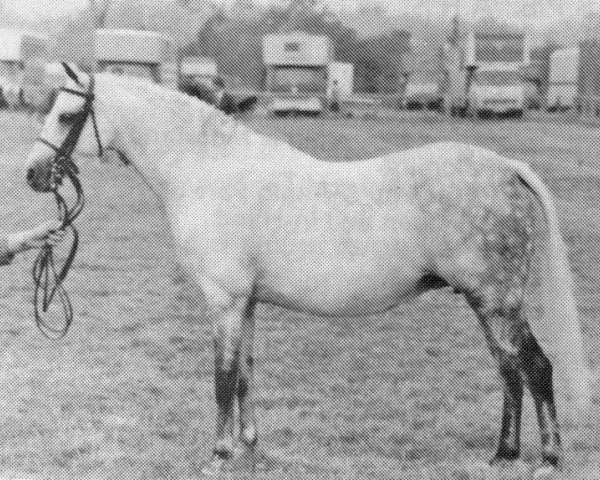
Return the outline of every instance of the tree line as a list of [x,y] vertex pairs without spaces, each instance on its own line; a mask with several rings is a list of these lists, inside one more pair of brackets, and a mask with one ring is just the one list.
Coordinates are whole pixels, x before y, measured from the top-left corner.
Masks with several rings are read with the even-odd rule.
[[[403,58],[410,49],[410,33],[401,29],[393,29],[382,32],[375,32],[365,37],[346,25],[322,0],[290,0],[266,6],[256,3],[252,0],[236,0],[230,8],[203,0],[179,0],[170,3],[145,0],[91,0],[94,15],[93,22],[96,28],[127,28],[157,30],[170,35],[176,40],[182,56],[196,56],[209,57],[215,60],[221,73],[226,77],[235,80],[237,84],[257,89],[262,87],[263,78],[262,45],[263,37],[268,34],[301,31],[312,34],[327,35],[332,43],[334,61],[351,62],[355,69],[355,90],[367,93],[388,93],[397,91],[404,69]],[[70,39],[83,37],[76,31],[86,28],[84,18],[90,12],[84,12],[77,18],[70,20],[58,43],[68,43]]]
[[293,0],[284,5],[272,5],[265,8],[259,8],[248,2],[241,8],[226,11],[221,8],[213,12],[199,30],[195,39],[182,49],[183,55],[204,56],[215,59],[222,74],[239,79],[242,84],[260,88],[263,76],[262,55],[262,39],[267,34],[297,31],[328,36],[333,46],[334,61],[353,63],[355,70],[355,90],[368,93],[391,92],[397,91],[403,69],[403,58],[410,48],[410,35],[402,30],[393,30],[362,38],[351,28],[343,24],[339,18],[318,0]]

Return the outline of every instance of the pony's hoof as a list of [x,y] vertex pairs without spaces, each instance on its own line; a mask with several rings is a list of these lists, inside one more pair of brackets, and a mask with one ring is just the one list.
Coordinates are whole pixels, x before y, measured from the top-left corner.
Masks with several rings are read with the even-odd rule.
[[486,480],[490,478],[490,472],[494,469],[488,462],[480,461],[472,463],[466,465],[458,471],[455,475],[456,478],[467,478],[470,480]]
[[254,448],[236,448],[230,457],[226,459],[215,455],[202,469],[202,475],[208,477],[213,477],[225,473],[260,473],[269,469],[267,457]]
[[256,473],[261,473],[273,468],[272,462],[258,447],[242,447],[236,448],[233,459],[233,467],[236,471],[240,471]]
[[537,468],[534,473],[533,478],[535,480],[554,480],[559,478],[557,469],[551,465],[544,465],[544,466]]
[[532,469],[530,465],[519,459],[514,460],[495,460],[490,467],[491,468],[486,477],[486,480],[532,480]]

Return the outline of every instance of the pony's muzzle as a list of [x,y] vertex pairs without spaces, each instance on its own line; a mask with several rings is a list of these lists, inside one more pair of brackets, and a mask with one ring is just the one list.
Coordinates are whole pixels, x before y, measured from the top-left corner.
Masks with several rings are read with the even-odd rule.
[[47,161],[37,161],[28,169],[26,178],[29,185],[34,191],[41,192],[46,192],[51,191],[53,186],[51,162]]

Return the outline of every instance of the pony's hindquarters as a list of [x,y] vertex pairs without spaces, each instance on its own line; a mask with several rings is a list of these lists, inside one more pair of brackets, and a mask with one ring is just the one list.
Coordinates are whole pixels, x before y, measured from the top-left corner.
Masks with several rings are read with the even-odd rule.
[[[541,434],[543,466],[553,469],[561,464],[562,450],[553,387],[553,365],[540,345],[542,340],[559,373],[566,379],[576,403],[588,403],[587,370],[583,355],[582,340],[573,296],[571,276],[554,206],[547,189],[538,178],[524,164],[496,164],[489,165],[489,174],[479,176],[480,181],[468,183],[460,190],[455,188],[441,198],[447,199],[451,207],[435,218],[441,227],[447,218],[445,229],[435,228],[435,244],[454,239],[449,248],[436,250],[434,273],[462,292],[477,315],[492,354],[497,362],[504,385],[503,415],[499,446],[494,461],[505,462],[517,459],[520,454],[520,430],[523,392],[526,384],[534,400]],[[530,274],[539,272],[543,314],[532,311],[530,316],[525,306],[532,300]]]
[[538,339],[543,339],[548,354],[554,359],[560,375],[566,380],[572,403],[585,408],[589,403],[589,377],[573,290],[573,282],[565,245],[560,232],[556,210],[548,189],[539,178],[525,164],[514,162],[520,179],[530,188],[539,201],[544,213],[545,225],[545,236],[541,253],[542,266],[541,277],[541,289],[544,314],[530,317],[529,322],[532,331]]

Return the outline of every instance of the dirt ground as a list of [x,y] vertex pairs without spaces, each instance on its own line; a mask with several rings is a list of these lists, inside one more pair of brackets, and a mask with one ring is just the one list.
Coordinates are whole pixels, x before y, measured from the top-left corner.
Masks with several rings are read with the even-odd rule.
[[[0,478],[52,479],[196,479],[211,450],[214,411],[210,330],[199,293],[176,265],[166,221],[154,197],[127,167],[93,161],[81,167],[88,203],[79,221],[81,248],[67,284],[75,310],[75,321],[65,340],[49,341],[38,332],[33,321],[31,268],[35,253],[24,254],[2,270],[0,333]],[[272,471],[256,476],[262,479],[484,479],[479,467],[495,452],[500,420],[501,386],[474,317],[460,297],[440,290],[386,314],[365,319],[321,319],[261,306],[257,326],[257,386],[260,445],[276,464]],[[318,157],[334,161],[360,159],[441,140],[469,142],[530,163],[550,187],[557,204],[577,284],[577,298],[595,385],[593,412],[576,420],[561,410],[567,456],[565,479],[600,478],[600,411],[596,377],[600,359],[598,321],[600,305],[600,131],[596,127],[536,119],[508,121],[441,120],[435,116],[409,115],[386,119],[245,119],[253,129],[284,139]],[[0,113],[0,193],[4,202],[0,217],[5,232],[35,225],[55,214],[51,196],[32,193],[24,182],[23,164],[36,134],[34,122],[20,113]],[[539,458],[539,441],[532,401],[527,397],[524,414],[523,459],[534,462]]]

